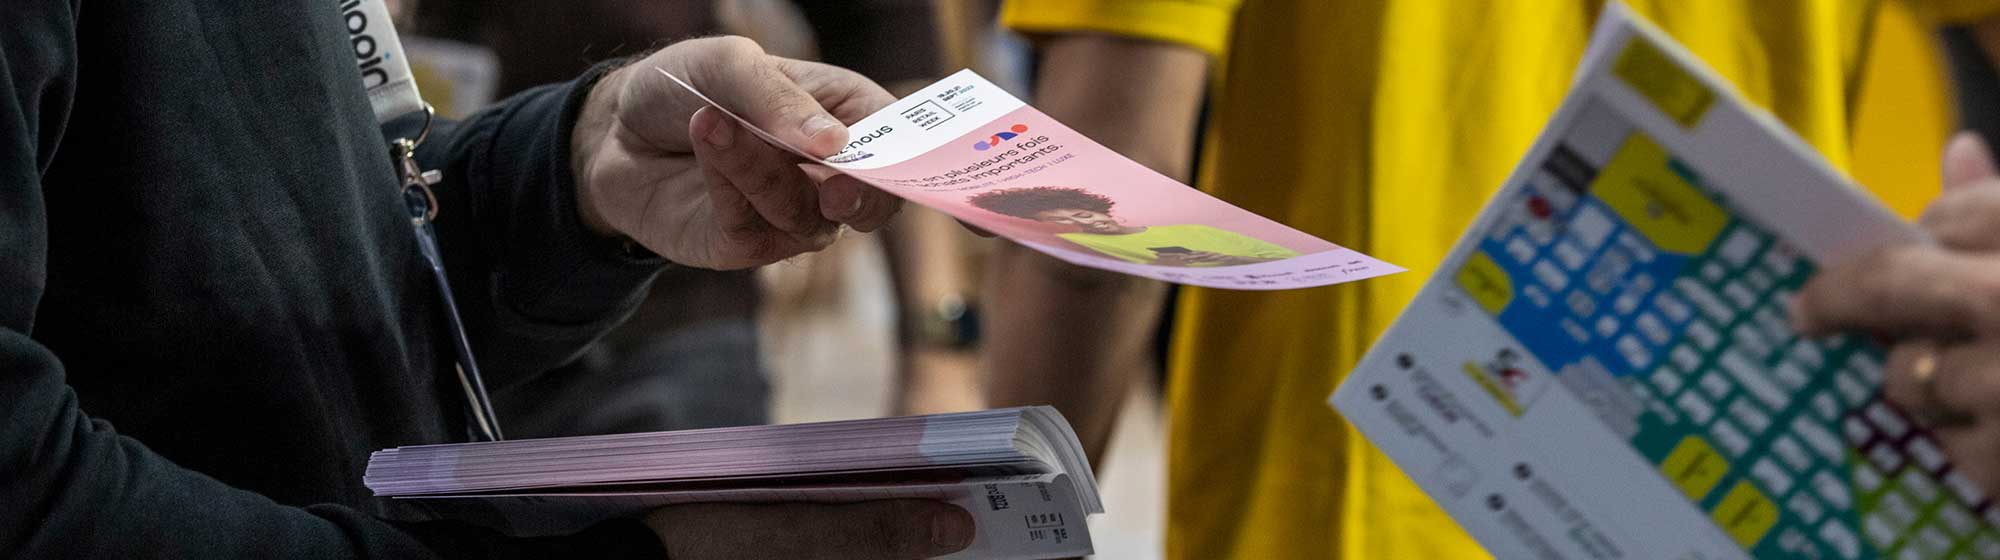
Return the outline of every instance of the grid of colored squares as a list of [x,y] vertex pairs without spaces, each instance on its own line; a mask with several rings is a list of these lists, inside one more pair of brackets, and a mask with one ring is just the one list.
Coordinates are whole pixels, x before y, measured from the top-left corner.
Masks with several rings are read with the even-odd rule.
[[1812,275],[1812,264],[1750,223],[1733,219],[1673,275],[1662,277],[1654,258],[1673,259],[1593,197],[1564,198],[1560,189],[1532,189],[1514,218],[1498,225],[1489,238],[1503,250],[1487,252],[1507,268],[1529,272],[1510,275],[1522,303],[1561,315],[1554,324],[1577,348],[1614,348],[1603,362],[1615,371],[1644,373],[1623,378],[1642,410],[1633,444],[1743,548],[1757,558],[2000,558],[2000,512],[1971,483],[1950,470],[1936,444],[1880,398],[1880,352],[1848,337],[1810,340],[1793,333],[1781,303]]
[[[1668,296],[1688,302],[1691,312],[1667,358],[1646,376],[1628,382],[1648,409],[1633,444],[1660,466],[1660,471],[1752,555],[1759,558],[2000,558],[2000,536],[1994,530],[1996,511],[1978,489],[1952,471],[1934,442],[1880,397],[1882,373],[1879,350],[1847,336],[1815,341],[1791,332],[1780,303],[1810,276],[1812,265],[1749,224],[1738,221],[1676,279]],[[1670,308],[1672,299],[1663,296],[1656,307]]]

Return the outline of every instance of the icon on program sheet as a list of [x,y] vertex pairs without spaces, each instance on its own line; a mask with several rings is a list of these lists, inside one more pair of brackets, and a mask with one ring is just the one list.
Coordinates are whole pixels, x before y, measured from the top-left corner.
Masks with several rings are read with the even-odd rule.
[[1535,218],[1541,220],[1550,220],[1554,215],[1554,208],[1549,200],[1540,195],[1530,195],[1527,199],[1526,203],[1529,213]]
[[1462,370],[1509,414],[1518,418],[1524,411],[1522,395],[1531,394],[1541,381],[1517,351],[1511,348],[1502,348],[1494,353],[1493,358],[1483,363],[1465,362]]
[[1527,376],[1527,373],[1517,365],[1518,356],[1510,349],[1501,349],[1491,366],[1498,376],[1502,384],[1512,393]]
[[1433,475],[1453,498],[1461,498],[1470,493],[1477,481],[1479,472],[1457,454],[1451,454],[1446,456],[1444,460]]

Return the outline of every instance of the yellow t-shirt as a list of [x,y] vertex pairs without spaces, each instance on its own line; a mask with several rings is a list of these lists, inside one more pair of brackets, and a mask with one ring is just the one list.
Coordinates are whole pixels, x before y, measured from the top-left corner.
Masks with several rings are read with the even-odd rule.
[[[1564,94],[1602,2],[1590,0],[1511,2],[1245,0],[1232,23],[1225,0],[1010,0],[1003,17],[1025,31],[1100,31],[1173,41],[1222,55],[1224,70],[1215,93],[1200,184],[1214,195],[1297,228],[1412,269],[1410,273],[1328,288],[1261,293],[1192,289],[1184,292],[1170,373],[1167,553],[1183,559],[1341,558],[1346,559],[1465,558],[1485,555],[1441,511],[1325,403],[1332,390],[1370,343],[1411,298],[1538,133]],[[2000,4],[1989,0],[1837,0],[1733,1],[1647,0],[1628,3],[1656,22],[1902,214],[1913,215],[1937,192],[1939,153],[1953,126],[1946,80],[1930,32],[1931,17],[1988,17]]]
[[1088,31],[1164,41],[1191,46],[1213,55],[1221,54],[1227,45],[1232,19],[1240,0],[1008,0],[1002,7],[1001,19],[1008,28],[1027,33]]
[[1280,259],[1298,256],[1296,251],[1241,234],[1209,226],[1191,225],[1150,226],[1139,232],[1129,234],[1113,235],[1086,233],[1069,233],[1057,234],[1060,238],[1109,256],[1140,264],[1152,264],[1162,253],[1154,249],[1174,248],[1232,256],[1268,259]]

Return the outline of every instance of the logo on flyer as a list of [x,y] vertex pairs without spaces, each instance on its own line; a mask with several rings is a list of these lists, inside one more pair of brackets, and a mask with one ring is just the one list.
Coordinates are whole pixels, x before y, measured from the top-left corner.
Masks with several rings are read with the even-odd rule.
[[978,151],[985,151],[997,146],[1003,141],[1010,140],[1017,137],[1028,130],[1027,126],[1023,124],[1015,124],[1007,130],[998,132],[991,136],[988,140],[975,143],[973,147]]
[[885,125],[874,131],[867,132],[858,137],[853,138],[841,151],[830,157],[826,158],[828,162],[839,163],[849,163],[873,157],[875,155],[859,148],[884,137],[894,131],[893,127]]

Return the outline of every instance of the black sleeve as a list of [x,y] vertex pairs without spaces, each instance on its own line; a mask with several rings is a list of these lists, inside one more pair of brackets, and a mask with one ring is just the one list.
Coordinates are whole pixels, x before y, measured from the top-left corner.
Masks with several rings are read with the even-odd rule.
[[2000,74],[1994,70],[2000,61],[1991,60],[1982,49],[1970,29],[1963,27],[1952,27],[1943,32],[1956,89],[1962,127],[1978,132],[1990,143],[2000,143]]
[[444,172],[443,183],[435,188],[442,208],[437,219],[441,246],[479,363],[490,389],[498,391],[570,362],[590,343],[618,324],[632,311],[665,261],[657,257],[628,255],[620,244],[587,230],[579,218],[569,151],[571,130],[592,84],[617,63],[600,64],[573,82],[529,89],[459,123],[441,122],[419,153],[420,160]]
[[936,10],[930,0],[794,0],[815,32],[821,57],[827,63],[851,69],[881,83],[889,83],[908,80],[933,80],[941,76],[942,66]]
[[48,275],[48,241],[41,180],[56,151],[74,99],[77,73],[76,0],[9,2],[0,21],[0,558],[129,557],[197,558],[364,557],[380,558],[477,557],[567,557],[583,551],[599,554],[629,552],[656,558],[663,556],[649,531],[632,521],[605,523],[581,535],[550,539],[509,539],[489,531],[455,523],[395,524],[336,505],[290,507],[176,465],[81,411],[59,358],[29,336]]

